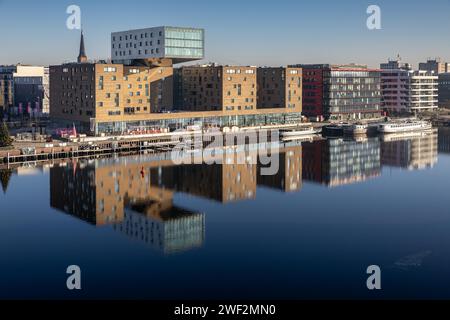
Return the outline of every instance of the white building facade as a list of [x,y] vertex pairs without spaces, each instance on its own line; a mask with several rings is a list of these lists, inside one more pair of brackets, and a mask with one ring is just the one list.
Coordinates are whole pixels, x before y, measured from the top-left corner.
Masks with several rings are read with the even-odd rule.
[[432,72],[424,71],[417,71],[413,72],[410,72],[409,105],[411,111],[416,112],[437,109],[438,107],[438,75]]

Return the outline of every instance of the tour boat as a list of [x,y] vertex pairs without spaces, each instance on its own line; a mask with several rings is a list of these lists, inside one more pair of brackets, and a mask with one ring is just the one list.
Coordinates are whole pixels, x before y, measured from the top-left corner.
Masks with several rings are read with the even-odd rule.
[[430,130],[432,129],[432,125],[431,123],[426,121],[412,120],[407,120],[409,121],[401,122],[392,122],[381,124],[379,126],[378,131],[382,133],[393,133],[408,132],[417,131]]
[[295,137],[307,135],[312,135],[321,133],[321,128],[319,128],[315,129],[315,128],[311,126],[306,126],[308,127],[298,127],[294,129],[286,131],[282,131],[281,134],[282,137],[285,138]]

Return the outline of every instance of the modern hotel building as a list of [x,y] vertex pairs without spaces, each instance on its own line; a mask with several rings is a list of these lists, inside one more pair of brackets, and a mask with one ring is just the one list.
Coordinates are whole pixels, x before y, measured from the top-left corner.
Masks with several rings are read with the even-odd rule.
[[[78,132],[118,134],[134,131],[143,131],[172,128],[184,128],[189,125],[210,126],[257,126],[271,124],[283,124],[301,121],[301,103],[287,103],[285,108],[274,107],[257,110],[257,69],[253,67],[210,66],[204,67],[184,67],[177,70],[174,85],[173,63],[187,62],[203,58],[204,32],[200,29],[163,27],[120,32],[112,34],[112,51],[113,63],[99,62],[89,62],[85,52],[83,34],[81,40],[78,62],[50,67],[51,95],[51,117],[62,127],[72,127],[74,123]],[[171,112],[174,105],[185,112]],[[302,82],[297,79],[297,88],[290,88],[298,94],[298,86]],[[173,87],[181,89],[176,91],[174,104]]]
[[380,76],[380,70],[376,69],[370,69],[366,66],[352,65],[343,65],[314,64],[310,65],[296,65],[292,67],[303,68],[303,114],[313,119],[321,120],[325,118],[332,120],[348,120],[377,118],[381,116],[381,99]]
[[204,29],[165,26],[117,32],[111,33],[111,57],[114,63],[118,63],[131,64],[135,61],[159,61],[160,63],[164,61],[175,64],[185,62],[203,59],[205,54],[204,50],[205,33]]

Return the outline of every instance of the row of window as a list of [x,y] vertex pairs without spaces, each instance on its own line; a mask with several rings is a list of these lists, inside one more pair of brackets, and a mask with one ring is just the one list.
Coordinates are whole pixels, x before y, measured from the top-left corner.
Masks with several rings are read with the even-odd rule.
[[[153,41],[147,42],[149,41],[141,42],[143,41],[139,42],[139,47],[143,47],[143,46],[147,47],[149,46],[153,46]],[[125,48],[134,48],[136,49],[138,45],[137,43],[126,43],[125,46]],[[119,43],[118,45],[118,49],[122,49],[122,44]],[[157,44],[159,45],[161,44],[161,40],[157,40]],[[116,47],[116,45],[114,44],[112,44],[112,48],[115,49]]]
[[[157,49],[150,49],[152,50],[145,49],[144,51],[140,50],[138,50],[138,55],[141,55],[143,51],[144,53],[145,54],[155,54],[155,51],[157,55],[160,51],[159,48],[155,48]],[[115,51],[115,56],[127,56],[127,55],[126,51]],[[128,55],[132,55],[132,50],[129,50],[128,53]]]
[[[125,41],[132,40],[138,40],[138,35],[137,35],[129,34],[131,35],[119,36],[117,37],[119,41],[123,41],[121,40],[125,39]],[[141,39],[148,38],[150,35],[150,39],[154,37],[154,33],[152,32],[148,33],[148,32],[144,33],[141,33],[140,36]],[[116,36],[113,36],[112,40],[115,41],[116,41]],[[162,31],[159,31],[159,36],[162,36]]]
[[249,110],[253,110],[253,106],[244,106],[244,109],[240,106],[235,107],[233,106],[227,106],[226,105],[225,110],[230,111],[231,111],[235,110],[236,107],[236,110]]
[[[240,74],[242,72],[241,69],[227,69],[226,72],[228,74]],[[244,72],[246,74],[254,74],[255,72],[255,70],[253,69],[245,69]]]

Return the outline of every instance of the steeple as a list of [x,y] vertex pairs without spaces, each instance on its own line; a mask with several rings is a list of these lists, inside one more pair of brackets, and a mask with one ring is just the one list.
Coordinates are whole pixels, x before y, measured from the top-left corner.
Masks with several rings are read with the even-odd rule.
[[78,59],[77,58],[78,63],[84,63],[88,61],[85,50],[84,39],[83,31],[81,31],[80,49]]

